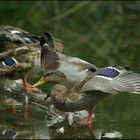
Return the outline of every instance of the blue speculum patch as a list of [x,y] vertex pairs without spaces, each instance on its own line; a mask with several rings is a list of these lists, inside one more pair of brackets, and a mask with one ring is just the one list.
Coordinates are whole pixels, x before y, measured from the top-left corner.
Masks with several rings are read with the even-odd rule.
[[8,58],[3,61],[5,64],[5,65],[10,66],[11,66],[16,63],[12,58]]
[[119,72],[115,69],[107,68],[102,70],[96,75],[100,75],[105,77],[112,78],[117,77],[115,76],[119,75]]
[[16,32],[18,33],[14,33],[16,34],[23,38],[26,42],[27,40],[27,43],[31,41],[29,40],[32,40],[32,38],[28,36],[26,36],[28,35],[22,32]]

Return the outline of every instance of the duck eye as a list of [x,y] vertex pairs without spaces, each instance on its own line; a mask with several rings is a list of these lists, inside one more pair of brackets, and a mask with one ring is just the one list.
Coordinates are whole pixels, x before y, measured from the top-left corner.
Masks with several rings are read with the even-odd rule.
[[2,64],[5,66],[9,66],[7,67],[12,66],[13,66],[13,65],[18,63],[17,60],[11,57],[12,58],[8,58],[2,61]]

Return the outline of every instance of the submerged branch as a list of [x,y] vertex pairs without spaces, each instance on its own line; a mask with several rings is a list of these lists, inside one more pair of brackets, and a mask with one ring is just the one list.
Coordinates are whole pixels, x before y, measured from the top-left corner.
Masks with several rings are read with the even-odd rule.
[[26,98],[28,97],[29,101],[28,101],[29,103],[34,102],[44,106],[47,107],[51,105],[51,99],[46,96],[48,95],[40,90],[36,91],[26,91],[22,90],[22,82],[20,80],[10,81],[6,80],[8,81],[4,81],[6,82],[0,86],[0,97],[4,98],[3,97],[11,98],[23,103],[26,102]]

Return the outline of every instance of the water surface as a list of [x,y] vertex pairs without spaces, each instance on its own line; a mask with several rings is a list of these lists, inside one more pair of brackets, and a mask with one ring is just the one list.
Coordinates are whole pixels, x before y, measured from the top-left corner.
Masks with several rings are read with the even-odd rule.
[[62,138],[77,139],[81,139],[92,138],[90,139],[104,138],[104,136],[108,136],[109,137],[113,135],[115,139],[115,137],[129,139],[140,139],[140,95],[124,94],[122,95],[112,95],[106,98],[101,102],[98,104],[94,112],[95,116],[93,120],[93,127],[94,128],[90,129],[86,126],[74,125],[76,126],[70,126],[67,120],[66,120],[62,122],[58,122],[53,125],[49,125],[50,121],[48,120],[50,119],[46,110],[38,107],[34,105],[30,105],[29,111],[26,117],[23,113],[22,106],[19,106],[17,111],[14,115],[11,110],[8,106],[0,110],[0,139],[3,139],[12,138],[8,135],[4,135],[1,133],[5,130],[10,131],[17,133],[16,139],[21,139],[58,139]]

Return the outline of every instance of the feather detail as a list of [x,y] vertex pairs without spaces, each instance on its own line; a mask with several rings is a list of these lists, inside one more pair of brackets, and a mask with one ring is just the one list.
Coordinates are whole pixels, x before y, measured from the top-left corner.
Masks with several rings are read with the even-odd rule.
[[44,44],[41,50],[41,64],[44,71],[49,70],[57,69],[59,66],[59,60],[58,62],[59,58],[56,52],[50,49],[47,45],[48,44]]
[[140,74],[132,72],[133,71],[128,71],[124,69],[119,69],[112,67],[108,67],[101,69],[96,72],[95,73],[90,80],[86,82],[84,86],[82,88],[80,92],[84,92],[92,90],[99,90],[106,93],[110,93],[115,94],[121,92],[126,92],[131,93],[140,94]]
[[10,41],[8,42],[13,42],[18,44],[33,43],[34,43],[38,40],[37,37],[36,37],[28,32],[25,31],[19,28],[14,27],[6,25],[1,25],[0,28],[0,39],[1,43],[4,43]]
[[119,75],[119,76],[114,79],[114,83],[115,82],[121,85],[122,86],[124,91],[122,92],[128,92],[138,94],[140,94],[140,74],[136,73],[134,73],[131,71],[127,71],[123,73]]
[[13,66],[13,65],[18,63],[16,59],[12,57],[10,58],[8,58],[2,61],[2,64],[6,67]]

